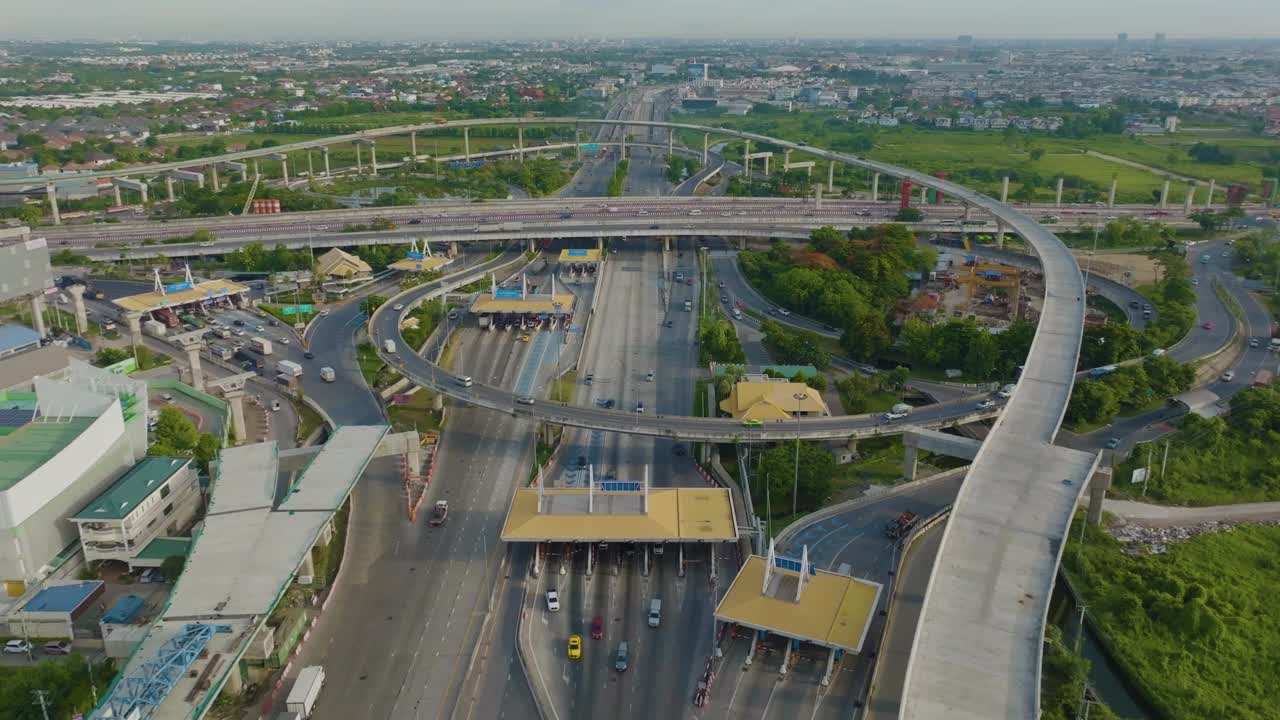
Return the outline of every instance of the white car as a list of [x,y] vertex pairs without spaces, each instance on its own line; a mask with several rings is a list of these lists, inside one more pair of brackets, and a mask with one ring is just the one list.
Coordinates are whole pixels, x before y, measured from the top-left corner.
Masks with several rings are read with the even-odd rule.
[[892,411],[884,413],[883,419],[888,422],[891,422],[908,417],[909,413],[903,412],[893,412]]
[[393,311],[397,311],[398,312],[403,310],[405,305],[398,303],[394,305],[393,306]]
[[558,612],[560,609],[560,604],[557,590],[551,589],[546,592],[546,601],[547,607],[550,612]]
[[1221,375],[1221,382],[1230,382],[1234,380],[1235,375],[1234,371],[1229,370]]
[[283,337],[279,338],[278,342],[283,345],[289,345],[290,343],[289,339],[287,338]]
[[979,410],[986,410],[995,407],[996,404],[994,400],[986,399],[978,403],[976,407]]
[[6,642],[3,649],[4,654],[26,654],[30,652],[32,648],[31,643],[25,640],[19,639],[14,639]]
[[1016,384],[1008,384],[1001,388],[1001,389],[998,393],[999,398],[1007,399],[1011,397],[1016,387]]

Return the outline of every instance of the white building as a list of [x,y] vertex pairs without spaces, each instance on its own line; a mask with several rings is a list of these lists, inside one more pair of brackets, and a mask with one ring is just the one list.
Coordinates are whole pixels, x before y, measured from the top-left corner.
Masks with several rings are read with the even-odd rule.
[[[185,556],[186,540],[170,541],[168,536],[175,536],[192,522],[198,509],[200,496],[195,470],[189,458],[155,456],[144,458],[108,488],[69,519],[77,526],[86,562],[114,560],[126,563],[132,568],[159,566],[171,554]],[[171,545],[182,545],[180,550],[169,551]]]
[[147,444],[147,389],[145,383],[105,371],[73,359],[67,368],[54,373],[59,378],[35,377],[29,391],[7,391],[0,393],[0,578],[9,597],[21,596],[29,584],[48,576],[79,548],[78,528],[66,520],[145,455]]

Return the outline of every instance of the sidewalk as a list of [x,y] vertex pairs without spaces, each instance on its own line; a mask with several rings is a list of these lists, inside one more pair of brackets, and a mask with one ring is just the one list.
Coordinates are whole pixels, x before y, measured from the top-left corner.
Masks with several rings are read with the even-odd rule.
[[[1108,500],[1104,501],[1103,509],[1116,515],[1131,523],[1156,527],[1165,527],[1191,524],[1208,521],[1231,522],[1259,521],[1280,518],[1280,502],[1268,502],[1232,505],[1196,507],[1163,506],[1128,500]],[[1084,495],[1081,505],[1087,505],[1087,495]]]

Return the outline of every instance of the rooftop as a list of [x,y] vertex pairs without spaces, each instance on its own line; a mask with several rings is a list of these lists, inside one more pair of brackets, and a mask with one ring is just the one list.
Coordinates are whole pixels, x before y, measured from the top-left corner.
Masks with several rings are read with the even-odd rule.
[[6,324],[0,326],[0,355],[15,351],[25,347],[38,344],[40,339],[39,335],[33,330],[24,326]]
[[[546,489],[542,491],[543,508],[539,511],[539,490],[523,487],[515,493],[501,535],[503,540],[509,542],[550,541],[580,542],[601,540],[632,541],[731,541],[738,537],[729,490],[716,488],[649,489],[648,494],[648,512],[643,511],[643,497],[637,492],[605,492],[598,489],[591,493],[586,489]],[[588,512],[589,494],[592,507]]]
[[434,256],[419,259],[411,258],[404,258],[388,265],[388,268],[409,272],[431,272],[451,263],[453,259],[446,257]]
[[171,557],[185,557],[190,553],[192,540],[188,538],[159,537],[154,539],[135,555],[135,559],[154,560],[165,560]]
[[156,491],[168,480],[192,461],[188,458],[156,456],[145,458],[117,480],[106,490],[69,519],[84,521],[117,520],[123,519],[151,494]]
[[61,585],[57,585],[44,588],[23,606],[22,612],[57,612],[70,613],[77,609],[103,587],[104,583],[98,580]]
[[56,422],[40,421],[31,422],[0,438],[0,491],[10,489],[28,475],[53,458],[80,435],[96,419],[88,417],[74,417]]
[[333,248],[316,259],[317,266],[319,275],[329,277],[347,277],[371,273],[372,269],[367,262],[338,248]]
[[249,287],[227,280],[213,280],[195,284],[191,289],[174,291],[163,294],[154,291],[120,298],[111,302],[127,311],[138,312],[147,312],[161,308],[178,306],[202,300],[248,292]]
[[768,594],[764,587],[767,558],[754,555],[748,558],[714,612],[715,618],[825,646],[860,652],[883,587],[879,584],[819,570],[809,576],[798,601],[793,600],[800,572],[774,567]]
[[[725,400],[720,403],[720,409],[736,418],[768,421],[790,419],[797,410],[805,415],[830,415],[829,410],[819,392],[802,383],[761,377],[757,379],[747,380],[736,383]],[[797,400],[797,395],[804,397]]]
[[559,259],[560,262],[599,263],[602,258],[602,253],[600,249],[563,249],[560,254]]
[[498,297],[488,294],[481,294],[474,302],[471,308],[471,313],[484,314],[508,313],[543,314],[564,314],[571,313],[575,306],[576,298],[573,294],[539,295],[528,295],[524,298],[515,297],[511,298]]

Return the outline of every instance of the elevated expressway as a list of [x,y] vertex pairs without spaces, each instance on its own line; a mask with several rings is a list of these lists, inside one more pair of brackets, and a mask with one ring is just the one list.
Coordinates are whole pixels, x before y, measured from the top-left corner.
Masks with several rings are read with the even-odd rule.
[[[680,123],[566,118],[497,118],[391,127],[208,158],[84,174],[82,178],[156,174],[211,162],[226,162],[380,137],[453,127],[566,124],[656,127],[702,132],[767,144],[909,180],[994,215],[1004,227],[1022,236],[1040,260],[1047,281],[1043,312],[1018,387],[976,457],[954,507],[926,593],[905,682],[904,718],[1023,719],[1038,715],[1042,636],[1054,577],[1072,511],[1097,462],[1097,456],[1052,445],[1069,400],[1083,330],[1084,282],[1074,257],[1054,235],[1027,214],[963,187],[924,173],[752,133]],[[883,431],[861,417],[806,419],[752,431],[725,420],[673,417],[660,418],[551,404],[517,405],[514,395],[483,386],[466,388],[410,351],[386,358],[414,382],[463,401],[550,422],[622,432],[723,441],[870,435]],[[386,339],[406,351],[393,311],[384,304],[370,323],[379,350]],[[402,296],[419,302],[430,292],[415,288]],[[44,179],[24,178],[21,185]]]

